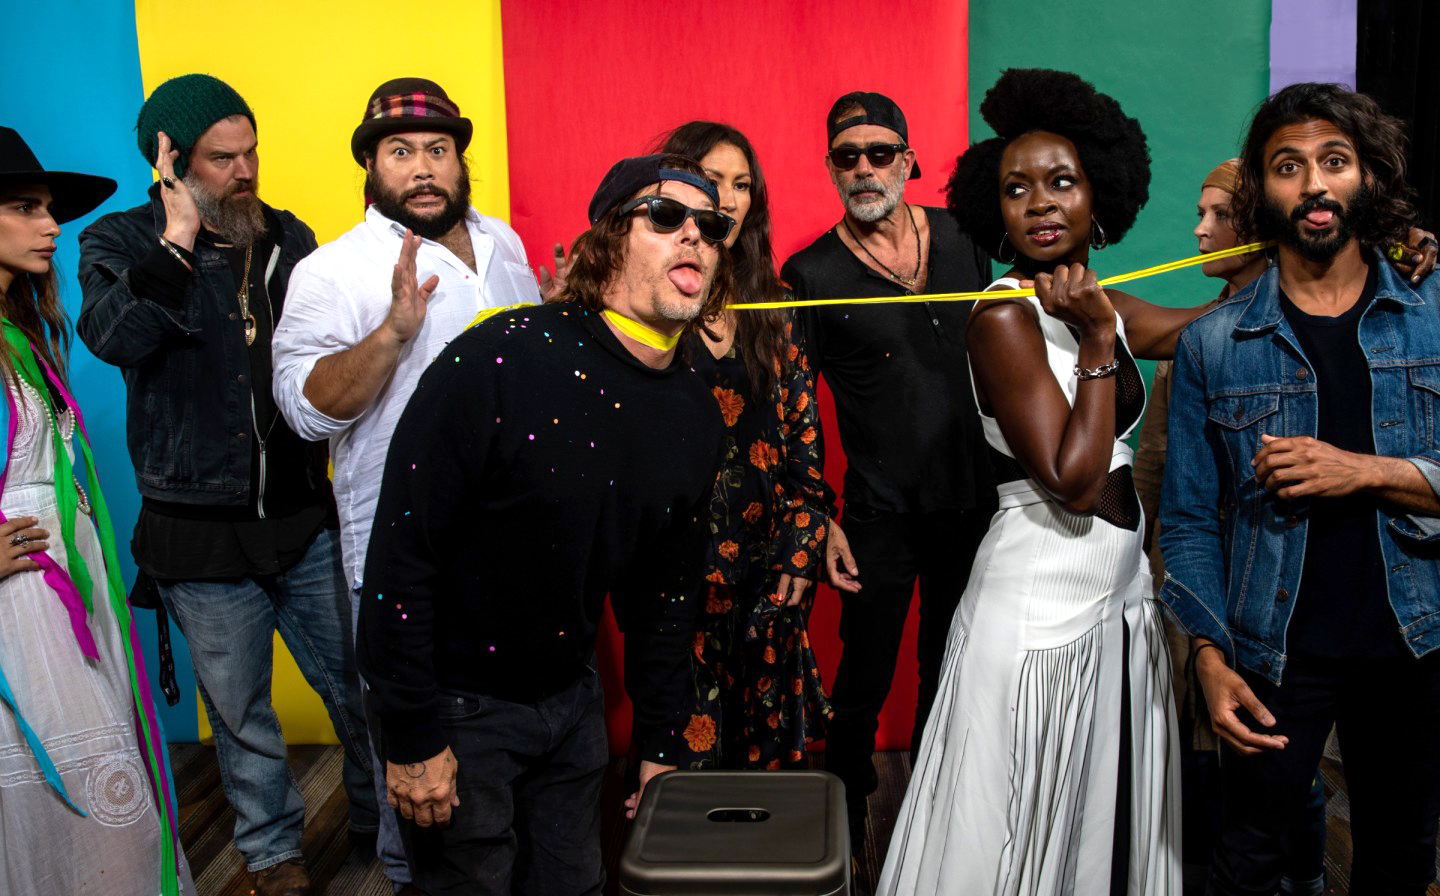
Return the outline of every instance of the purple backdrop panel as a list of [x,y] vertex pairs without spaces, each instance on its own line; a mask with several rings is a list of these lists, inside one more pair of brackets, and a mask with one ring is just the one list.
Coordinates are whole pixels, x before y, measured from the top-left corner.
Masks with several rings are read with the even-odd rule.
[[1341,83],[1351,88],[1355,87],[1358,0],[1273,0],[1270,38],[1271,56],[1270,85],[1271,93],[1292,83],[1312,81]]

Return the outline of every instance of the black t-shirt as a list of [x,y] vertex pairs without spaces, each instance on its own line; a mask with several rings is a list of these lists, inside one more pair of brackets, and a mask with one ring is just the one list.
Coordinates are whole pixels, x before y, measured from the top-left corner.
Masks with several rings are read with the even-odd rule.
[[[841,441],[848,463],[844,485],[845,501],[888,512],[926,512],[973,508],[993,502],[994,488],[984,437],[970,383],[965,334],[970,302],[835,306],[799,309],[795,335],[834,394]],[[900,296],[914,294],[861,262],[832,229],[786,261],[781,274],[799,299]],[[930,237],[926,292],[976,292],[990,284],[990,260],[961,233],[950,215],[943,210],[911,206],[928,217]]]
[[678,360],[660,371],[644,365],[617,341],[601,318],[567,302],[496,315],[455,338],[423,374],[390,443],[365,570],[357,650],[392,762],[428,759],[446,745],[440,722],[441,689],[482,694],[515,702],[533,702],[587,675],[607,591],[625,639],[627,689],[633,699],[643,758],[663,761],[679,731],[708,536],[708,511],[720,458],[722,419],[715,399],[697,374]]
[[[1318,498],[1308,501],[1308,524],[1305,554],[1299,591],[1287,633],[1287,653],[1305,656],[1340,657],[1394,656],[1406,653],[1396,617],[1388,601],[1387,579],[1379,539],[1377,501],[1363,494],[1337,498]],[[1375,296],[1377,276],[1372,266],[1362,295],[1352,308],[1337,317],[1312,316],[1301,310],[1281,291],[1281,309],[1293,330],[1314,375],[1318,397],[1318,439],[1346,451],[1374,454],[1370,370],[1358,338],[1358,323]]]

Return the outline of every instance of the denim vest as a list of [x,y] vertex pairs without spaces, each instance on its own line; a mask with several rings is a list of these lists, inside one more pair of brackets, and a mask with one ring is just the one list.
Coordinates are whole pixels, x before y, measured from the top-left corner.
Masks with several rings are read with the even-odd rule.
[[[1280,499],[1257,482],[1251,466],[1264,434],[1280,437],[1317,436],[1318,400],[1314,373],[1279,305],[1278,268],[1272,264],[1257,282],[1191,324],[1181,335],[1174,362],[1160,539],[1167,569],[1160,596],[1192,634],[1215,640],[1232,662],[1279,683],[1285,666],[1287,628],[1297,599],[1306,549],[1309,501]],[[1376,455],[1409,459],[1440,493],[1440,278],[1431,276],[1413,290],[1377,252],[1377,290],[1358,323],[1358,337],[1370,368],[1372,429]],[[1418,657],[1440,646],[1440,519],[1383,507],[1375,513],[1389,599],[1407,647]]]

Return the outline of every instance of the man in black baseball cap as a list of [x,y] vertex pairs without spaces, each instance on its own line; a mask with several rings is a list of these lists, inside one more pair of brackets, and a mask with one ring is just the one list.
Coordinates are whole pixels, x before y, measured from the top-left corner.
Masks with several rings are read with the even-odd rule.
[[370,687],[391,803],[397,807],[415,882],[425,892],[575,896],[601,892],[599,793],[608,753],[594,649],[606,594],[625,636],[626,684],[634,705],[641,784],[675,765],[676,745],[688,719],[684,706],[711,496],[721,452],[722,422],[706,385],[678,355],[676,344],[691,322],[718,312],[729,289],[729,259],[723,243],[734,221],[716,211],[716,191],[696,162],[679,156],[658,155],[620,161],[605,176],[588,209],[591,228],[578,238],[561,300],[493,314],[452,341],[422,376],[391,439],[365,567],[358,644],[361,671]]
[[[983,436],[971,391],[965,345],[968,310],[955,302],[801,308],[795,332],[835,397],[839,433],[846,456],[844,516],[827,544],[828,580],[843,592],[840,634],[844,645],[831,696],[835,716],[827,734],[826,767],[845,781],[854,851],[864,846],[867,795],[878,786],[872,760],[880,712],[894,676],[904,624],[918,579],[920,600],[919,660],[920,688],[911,745],[917,746],[936,690],[949,624],[995,501]],[[892,98],[859,90],[836,99],[825,119],[828,147],[825,166],[844,206],[841,221],[785,263],[781,275],[799,298],[879,297],[980,290],[990,281],[988,259],[963,235],[945,209],[909,205],[904,198],[906,182],[921,176],[905,116]]]

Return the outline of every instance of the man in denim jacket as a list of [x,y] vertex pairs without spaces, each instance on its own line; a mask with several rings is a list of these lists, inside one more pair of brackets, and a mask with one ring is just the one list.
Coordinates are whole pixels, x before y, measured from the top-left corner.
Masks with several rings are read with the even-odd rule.
[[161,174],[145,204],[95,221],[80,237],[83,304],[76,330],[97,357],[122,369],[127,391],[127,441],[143,503],[132,546],[141,571],[156,582],[162,600],[188,640],[201,697],[215,737],[223,789],[236,814],[235,840],[261,896],[292,896],[312,892],[299,850],[305,810],[270,698],[274,635],[278,630],[310,685],[320,694],[346,752],[344,779],[351,801],[350,827],[359,838],[373,837],[378,824],[350,627],[349,594],[343,575],[324,446],[304,440],[287,426],[272,395],[270,343],[291,271],[317,245],[310,229],[289,212],[272,209],[258,199],[258,154],[253,113],[233,88],[208,75],[185,75],[158,86],[141,110],[137,127],[141,152]]
[[1338,729],[1350,794],[1354,850],[1352,894],[1423,894],[1434,876],[1437,819],[1440,812],[1440,544],[1440,283],[1406,284],[1376,250],[1400,240],[1416,218],[1404,177],[1404,130],[1371,100],[1334,85],[1299,84],[1276,93],[1257,113],[1244,147],[1236,226],[1259,237],[1278,239],[1275,264],[1253,285],[1185,329],[1176,352],[1160,538],[1167,567],[1161,595],[1196,640],[1196,663],[1216,733],[1221,736],[1224,817],[1212,869],[1211,894],[1272,894],[1279,883],[1291,815],[1302,805],[1332,726]]

